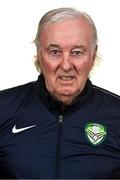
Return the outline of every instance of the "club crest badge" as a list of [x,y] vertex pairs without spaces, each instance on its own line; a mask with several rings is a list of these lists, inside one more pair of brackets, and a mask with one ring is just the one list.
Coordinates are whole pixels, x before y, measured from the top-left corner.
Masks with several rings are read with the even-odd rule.
[[94,146],[96,146],[100,144],[106,139],[107,133],[106,127],[104,125],[96,123],[87,123],[85,127],[85,134],[89,142]]

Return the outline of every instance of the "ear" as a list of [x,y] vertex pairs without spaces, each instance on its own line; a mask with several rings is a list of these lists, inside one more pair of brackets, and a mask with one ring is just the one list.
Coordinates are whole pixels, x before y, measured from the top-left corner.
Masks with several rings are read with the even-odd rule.
[[95,61],[97,52],[98,46],[97,44],[95,48],[94,48],[92,60],[92,66],[91,69],[94,65]]
[[37,58],[36,62],[37,70],[41,73],[42,73],[41,68],[41,55],[40,51],[37,51]]

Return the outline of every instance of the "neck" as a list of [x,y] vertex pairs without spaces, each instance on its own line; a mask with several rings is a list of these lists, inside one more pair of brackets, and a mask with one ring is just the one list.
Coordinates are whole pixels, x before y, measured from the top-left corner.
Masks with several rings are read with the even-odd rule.
[[62,103],[64,106],[68,106],[74,103],[78,95],[74,96],[75,97],[71,96],[62,96],[64,95],[58,96],[53,94],[53,95],[50,96],[57,101]]

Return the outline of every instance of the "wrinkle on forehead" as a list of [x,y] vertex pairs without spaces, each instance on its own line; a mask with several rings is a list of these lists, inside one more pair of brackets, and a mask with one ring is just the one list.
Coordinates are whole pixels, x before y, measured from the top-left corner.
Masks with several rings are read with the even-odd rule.
[[51,44],[55,44],[60,45],[64,47],[66,46],[64,45],[71,46],[78,45],[78,46],[86,44],[91,43],[92,39],[92,29],[90,25],[86,19],[78,18],[80,19],[74,19],[66,20],[62,22],[50,24],[44,28],[44,29],[41,35],[40,41],[43,43],[47,43],[47,45]]

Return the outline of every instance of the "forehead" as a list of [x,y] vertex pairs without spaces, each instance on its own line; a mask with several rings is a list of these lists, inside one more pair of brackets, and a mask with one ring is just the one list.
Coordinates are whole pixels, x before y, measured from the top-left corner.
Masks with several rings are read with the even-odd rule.
[[50,43],[54,43],[59,45],[66,44],[75,44],[75,46],[78,42],[78,44],[83,43],[90,43],[92,38],[93,38],[93,33],[92,28],[88,20],[83,17],[76,18],[65,20],[64,21],[50,24],[45,27],[44,28],[41,34],[40,39],[41,45],[45,45],[43,44],[49,45]]

